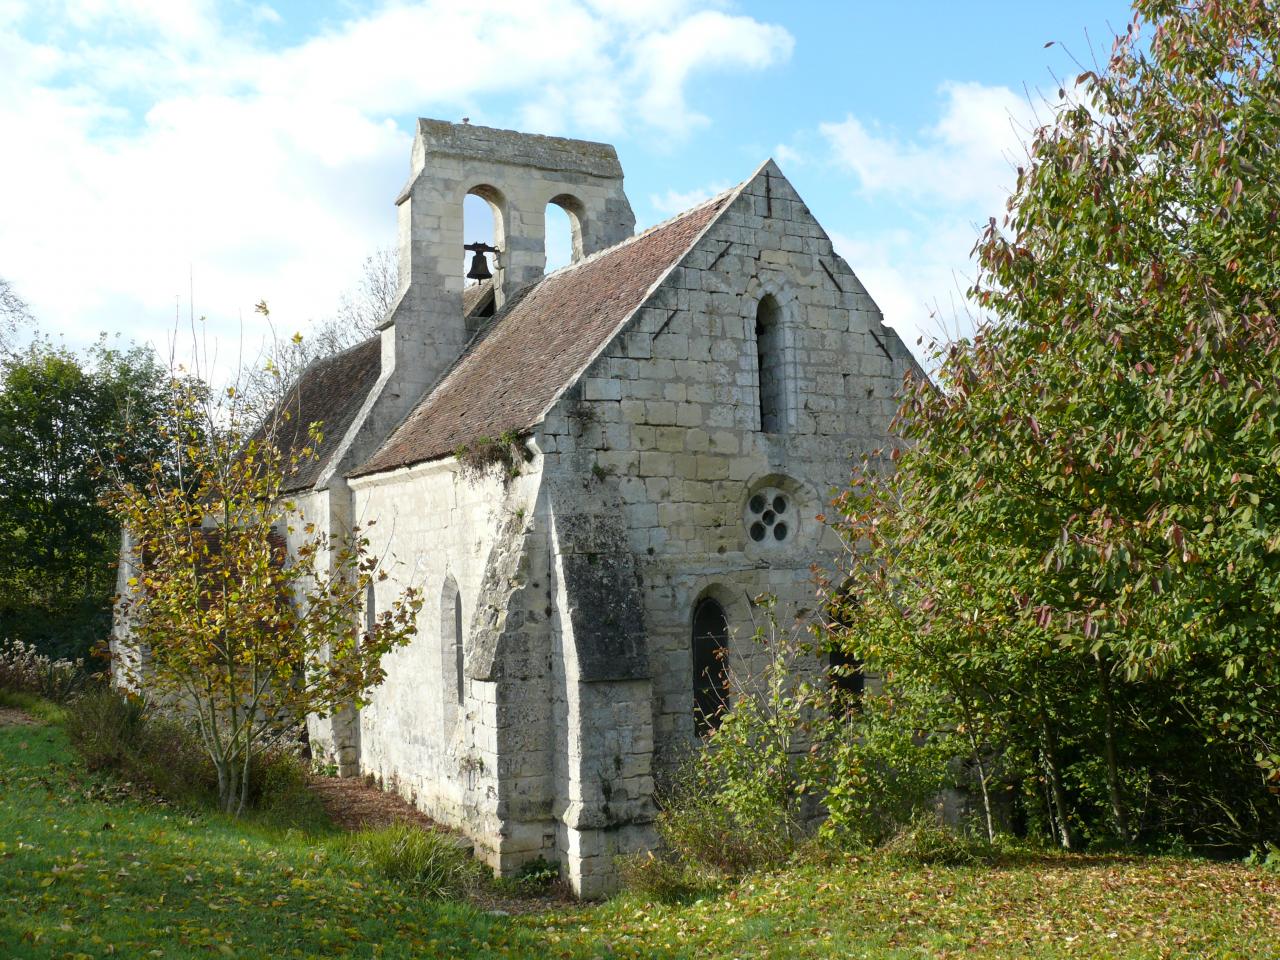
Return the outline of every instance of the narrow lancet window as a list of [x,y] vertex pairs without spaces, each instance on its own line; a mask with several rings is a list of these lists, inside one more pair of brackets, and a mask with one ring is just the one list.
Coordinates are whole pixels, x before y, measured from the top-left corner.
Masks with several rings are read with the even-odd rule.
[[727,655],[728,633],[727,620],[722,606],[714,599],[704,598],[695,605],[692,628],[692,649],[695,726],[699,736],[705,736],[717,727],[722,713],[728,701]]
[[785,424],[785,389],[781,339],[782,335],[781,310],[773,295],[766,295],[757,306],[755,328],[759,382],[760,430],[766,433],[777,433],[783,431]]
[[462,602],[460,593],[456,593],[454,599],[454,608],[453,612],[454,622],[454,675],[456,703],[460,705],[464,702],[464,643]]

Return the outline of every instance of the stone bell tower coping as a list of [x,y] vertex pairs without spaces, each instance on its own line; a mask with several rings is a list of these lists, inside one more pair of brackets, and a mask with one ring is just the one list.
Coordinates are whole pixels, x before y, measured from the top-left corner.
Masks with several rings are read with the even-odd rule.
[[605,144],[419,118],[412,151],[410,179],[398,198],[400,296],[384,325],[384,373],[394,367],[398,394],[421,396],[463,351],[468,335],[463,316],[463,200],[470,193],[485,199],[494,212],[497,265],[494,281],[497,306],[518,289],[541,278],[545,270],[545,209],[554,202],[567,212],[573,231],[574,260],[621,242],[634,232],[634,215],[623,189],[623,172],[614,147]]

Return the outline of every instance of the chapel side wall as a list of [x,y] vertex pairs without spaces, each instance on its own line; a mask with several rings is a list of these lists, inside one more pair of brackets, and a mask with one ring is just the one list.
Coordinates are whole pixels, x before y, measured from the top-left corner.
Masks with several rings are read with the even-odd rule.
[[140,574],[136,568],[133,544],[128,530],[122,528],[118,556],[113,621],[108,645],[110,654],[110,674],[113,685],[120,689],[134,693],[142,693],[142,681],[145,675],[146,660],[133,631],[129,608],[138,593],[130,581]]
[[[653,692],[654,772],[660,783],[696,743],[692,704],[691,617],[694,604],[705,593],[720,601],[729,619],[736,669],[757,649],[750,638],[761,616],[749,599],[766,592],[778,596],[777,620],[783,628],[812,613],[816,605],[811,565],[829,568],[841,545],[815,518],[824,512],[832,490],[847,484],[855,457],[893,443],[889,432],[903,375],[915,362],[893,332],[883,327],[879,310],[775,166],[769,163],[739,196],[585,375],[546,423],[547,474],[589,470],[619,496],[642,595]],[[756,305],[768,293],[777,299],[783,312],[782,363],[787,392],[784,429],[768,434],[761,432],[755,332]],[[786,544],[759,546],[748,537],[742,518],[749,492],[764,482],[786,489],[802,519]]]
[[[510,629],[535,648],[542,639],[537,624],[529,625],[523,612],[525,579],[538,577],[528,569],[527,533],[538,488],[537,464],[527,464],[523,474],[505,484],[496,470],[477,480],[462,476],[453,458],[352,482],[355,521],[377,523],[366,527],[372,553],[381,557],[387,578],[375,584],[377,609],[383,610],[410,586],[424,592],[415,638],[383,659],[386,678],[360,713],[360,773],[373,776],[438,821],[461,830],[475,842],[478,855],[499,869],[517,852],[542,853],[549,831],[543,824],[522,828],[522,818],[536,820],[536,811],[546,807],[545,786],[549,778],[551,733],[548,727],[546,657],[533,651],[527,658],[541,665],[541,672],[520,669],[524,697],[511,697],[506,631]],[[453,588],[461,595],[465,661],[461,709],[455,707],[453,659],[450,648]],[[511,749],[513,735],[522,749]]]
[[[284,535],[289,556],[296,557],[300,547],[331,530],[332,523],[330,491],[322,489],[291,493],[288,497],[295,507],[285,520],[285,528],[279,531]],[[334,764],[344,773],[353,773],[354,755],[348,728],[341,714],[322,717],[310,713],[306,719],[308,740],[313,758]],[[329,556],[322,551],[316,560],[317,570],[326,570]]]

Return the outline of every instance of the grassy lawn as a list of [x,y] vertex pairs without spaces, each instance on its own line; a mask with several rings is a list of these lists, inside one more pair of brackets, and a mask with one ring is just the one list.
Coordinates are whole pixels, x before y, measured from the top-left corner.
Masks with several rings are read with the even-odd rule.
[[187,814],[137,801],[77,766],[59,726],[0,726],[0,960],[16,957],[571,957],[1201,957],[1280,958],[1280,875],[1256,868],[1171,859],[1051,858],[999,868],[897,868],[875,861],[804,867],[752,879],[715,896],[680,906],[654,906],[626,896],[606,904],[529,917],[494,916],[463,904],[426,902],[344,860],[333,835],[285,830]]

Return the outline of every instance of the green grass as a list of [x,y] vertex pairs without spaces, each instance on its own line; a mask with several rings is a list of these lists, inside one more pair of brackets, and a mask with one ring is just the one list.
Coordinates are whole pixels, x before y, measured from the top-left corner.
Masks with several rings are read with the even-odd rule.
[[962,957],[1280,957],[1280,876],[1258,868],[1175,859],[1049,856],[1002,867],[911,867],[879,859],[810,865],[748,880],[690,903],[662,907],[628,896],[602,905],[519,919],[492,915],[463,904],[425,899],[411,885],[389,881],[349,854],[350,844],[336,836],[181,811],[145,803],[77,765],[59,726],[0,727],[0,960],[16,957],[476,957],[859,957],[882,958]]
[[30,694],[0,690],[0,707],[21,709],[36,719],[46,723],[61,723],[66,719],[66,713],[64,708],[43,698]]
[[365,957],[482,956],[491,950],[514,949],[533,957],[536,935],[461,904],[425,901],[398,884],[384,882],[343,854],[340,840],[204,814],[193,815],[141,802],[76,766],[62,730],[56,726],[0,727],[0,754],[6,761],[0,772],[0,957],[105,956],[148,957]]

